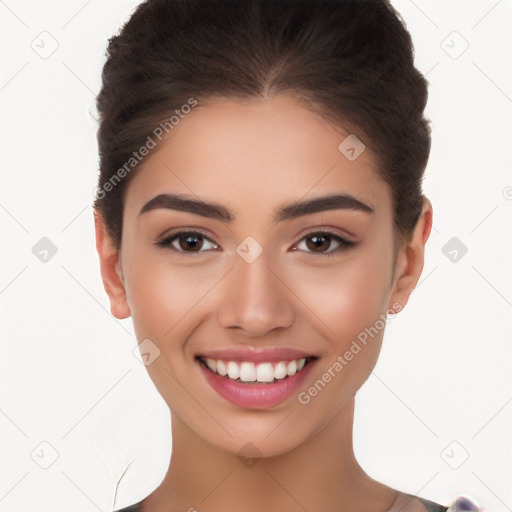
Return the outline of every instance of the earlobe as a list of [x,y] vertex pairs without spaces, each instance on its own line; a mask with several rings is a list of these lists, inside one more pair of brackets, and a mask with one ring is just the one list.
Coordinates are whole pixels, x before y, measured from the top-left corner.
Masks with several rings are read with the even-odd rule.
[[389,310],[397,309],[393,305],[400,304],[402,310],[406,305],[412,292],[416,286],[423,270],[424,264],[424,251],[426,243],[430,235],[432,227],[433,211],[431,202],[428,198],[424,198],[423,208],[410,241],[405,247],[400,248],[396,264],[396,274],[393,283],[392,294],[389,301]]
[[100,261],[100,269],[103,285],[106,292],[109,297],[111,313],[115,317],[119,319],[124,319],[130,317],[131,313],[127,302],[123,276],[121,266],[120,253],[113,243],[108,235],[103,218],[99,212],[94,211],[94,216],[96,239],[96,247]]

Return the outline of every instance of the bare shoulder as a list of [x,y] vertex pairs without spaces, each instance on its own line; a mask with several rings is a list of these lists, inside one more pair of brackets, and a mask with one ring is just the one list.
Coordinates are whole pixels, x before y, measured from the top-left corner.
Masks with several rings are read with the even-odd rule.
[[435,503],[403,492],[398,492],[398,496],[393,505],[387,512],[444,512],[448,509],[446,507]]

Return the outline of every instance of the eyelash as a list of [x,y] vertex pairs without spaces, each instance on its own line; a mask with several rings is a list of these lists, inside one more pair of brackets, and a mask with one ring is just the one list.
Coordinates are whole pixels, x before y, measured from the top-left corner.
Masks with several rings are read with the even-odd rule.
[[[318,231],[312,231],[299,240],[297,244],[314,235],[327,235],[333,239],[336,239],[340,245],[336,248],[328,252],[321,253],[317,253],[310,251],[301,251],[320,257],[329,257],[335,255],[356,245],[356,243],[345,239],[333,232],[326,230],[320,230]],[[180,231],[173,233],[154,244],[159,247],[172,250],[187,257],[210,251],[185,251],[176,249],[171,245],[173,241],[185,235],[196,235],[216,245],[216,244],[202,233],[197,231]]]

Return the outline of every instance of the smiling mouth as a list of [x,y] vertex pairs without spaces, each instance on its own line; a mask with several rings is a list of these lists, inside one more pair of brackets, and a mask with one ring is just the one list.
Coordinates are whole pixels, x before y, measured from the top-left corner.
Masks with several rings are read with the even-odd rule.
[[318,358],[313,356],[299,359],[255,363],[248,361],[225,361],[218,359],[205,358],[200,356],[196,356],[196,360],[212,373],[216,374],[238,383],[253,384],[270,384],[285,380],[299,373],[309,364]]

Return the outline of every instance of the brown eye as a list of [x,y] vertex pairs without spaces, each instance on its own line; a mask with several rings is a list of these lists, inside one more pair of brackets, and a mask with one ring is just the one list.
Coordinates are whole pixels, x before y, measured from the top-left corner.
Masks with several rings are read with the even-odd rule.
[[[182,231],[170,235],[157,243],[156,246],[169,248],[179,253],[197,253],[206,252],[210,250],[218,250],[218,246],[202,234],[197,232],[188,232]],[[206,245],[206,250],[203,250]]]
[[[306,248],[305,252],[309,252],[321,256],[329,256],[344,250],[355,245],[355,243],[347,240],[334,233],[323,231],[318,232],[312,232],[302,239],[297,246],[298,248],[304,240]],[[334,241],[337,245],[334,249],[330,249],[333,243]]]
[[329,235],[319,234],[320,235],[314,234],[316,235],[311,235],[306,238],[307,241],[306,244],[307,247],[314,252],[323,252],[322,248],[323,249],[328,249],[330,245],[331,241],[331,237]]
[[179,245],[181,249],[186,250],[190,249],[195,252],[199,251],[201,247],[203,242],[203,238],[201,236],[191,235],[181,236],[177,239]]

